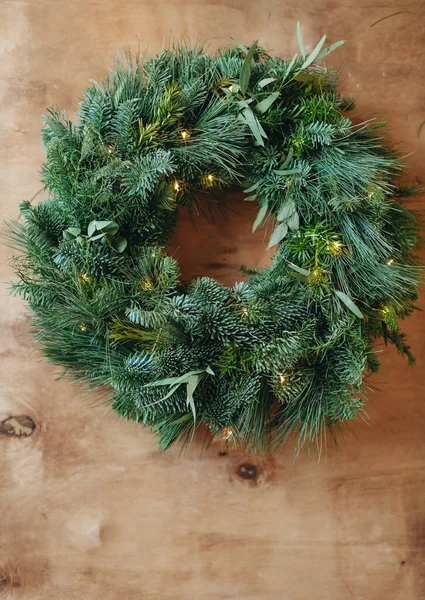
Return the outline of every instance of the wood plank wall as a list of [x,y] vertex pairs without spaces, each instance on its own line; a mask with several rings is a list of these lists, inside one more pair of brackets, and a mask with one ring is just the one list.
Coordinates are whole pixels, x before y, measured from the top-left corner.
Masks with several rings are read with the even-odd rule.
[[[262,460],[233,450],[224,455],[214,443],[200,460],[201,439],[180,461],[175,451],[159,456],[154,438],[135,424],[121,422],[75,385],[55,380],[55,369],[42,363],[33,349],[24,318],[25,304],[7,295],[9,249],[2,247],[0,332],[0,598],[36,600],[422,600],[425,596],[425,405],[424,388],[425,328],[424,313],[418,312],[405,325],[418,360],[413,369],[392,351],[383,348],[383,369],[372,381],[377,389],[370,407],[371,426],[359,420],[339,452],[319,463],[303,458],[291,465],[291,452]],[[332,56],[336,67],[344,63],[343,88],[357,96],[358,113],[381,113],[391,124],[390,134],[409,159],[411,180],[425,184],[425,115],[425,5],[419,0],[263,0],[175,0],[1,0],[0,5],[0,218],[17,216],[18,203],[39,191],[38,171],[44,157],[39,138],[40,113],[53,103],[73,113],[89,78],[102,76],[116,46],[142,47],[155,54],[169,34],[209,40],[211,49],[231,43],[231,36],[247,44],[254,39],[283,57],[296,51],[295,23],[301,20],[309,50],[324,32],[331,42],[346,38],[347,44]],[[238,279],[238,264],[261,265],[268,261],[262,237],[250,238],[251,213],[237,196],[223,196],[233,211],[225,224],[218,215],[213,226],[200,217],[194,234],[185,215],[172,246],[187,276],[210,274],[229,284]],[[411,204],[421,211],[423,199]]]

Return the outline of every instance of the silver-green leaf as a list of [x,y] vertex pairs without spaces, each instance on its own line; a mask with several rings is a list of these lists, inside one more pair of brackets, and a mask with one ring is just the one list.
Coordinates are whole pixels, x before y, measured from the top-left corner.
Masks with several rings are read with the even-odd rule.
[[256,232],[255,231],[261,224],[267,212],[267,204],[261,206],[258,213],[253,225],[252,232]]
[[302,37],[301,31],[301,27],[299,22],[297,22],[296,29],[297,37],[300,50],[302,57],[305,58],[305,49]]
[[255,109],[258,113],[263,114],[270,108],[272,104],[276,101],[279,96],[279,92],[272,92],[268,97],[264,99],[259,103],[255,106]]
[[239,81],[239,85],[241,93],[244,94],[246,93],[251,75],[251,65],[254,54],[257,48],[257,42],[254,42],[251,46],[245,58],[241,71]]
[[284,221],[287,219],[295,212],[296,208],[295,203],[291,200],[290,200],[281,208],[276,218],[278,222]]
[[286,222],[290,230],[293,231],[299,229],[299,216],[297,212],[293,212],[293,214],[288,218]]
[[359,318],[364,318],[364,316],[357,306],[356,305],[351,299],[348,295],[341,291],[337,290],[334,291],[337,296],[349,309],[354,314]]
[[284,239],[288,232],[288,227],[286,223],[280,223],[274,230],[269,242],[268,246],[268,250],[269,249],[276,245]]
[[293,263],[288,261],[288,263],[292,269],[293,269],[297,272],[308,277],[311,273],[311,271],[298,266]]

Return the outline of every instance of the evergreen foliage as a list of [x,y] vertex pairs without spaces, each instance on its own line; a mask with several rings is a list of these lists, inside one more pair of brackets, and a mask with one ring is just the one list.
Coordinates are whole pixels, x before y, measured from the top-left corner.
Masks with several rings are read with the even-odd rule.
[[[35,206],[25,201],[20,208],[25,222],[11,222],[8,236],[21,253],[13,260],[18,279],[12,288],[30,303],[37,339],[49,359],[66,367],[66,372],[95,386],[113,386],[112,406],[123,418],[134,419],[156,432],[163,450],[178,438],[187,443],[201,422],[221,438],[257,451],[279,447],[295,432],[299,449],[304,442],[321,448],[327,429],[333,433],[365,409],[364,375],[380,367],[373,341],[380,335],[414,362],[398,323],[413,311],[421,271],[412,253],[418,237],[417,222],[399,198],[414,191],[394,183],[403,168],[400,159],[386,146],[379,122],[352,123],[345,113],[354,103],[338,94],[336,73],[317,63],[340,44],[323,49],[324,39],[307,55],[298,29],[300,53],[289,61],[271,57],[256,44],[229,48],[211,56],[201,48],[178,44],[149,60],[122,56],[103,82],[94,84],[84,93],[76,125],[55,107],[45,115],[42,135],[47,157],[41,175],[50,198]],[[249,270],[249,280],[229,288],[205,276],[186,286],[179,281],[179,267],[164,250],[176,223],[177,206],[189,206],[197,191],[235,184],[246,189],[247,201],[256,201],[260,209],[253,228],[273,222],[270,244],[275,250],[273,265],[259,272]]]

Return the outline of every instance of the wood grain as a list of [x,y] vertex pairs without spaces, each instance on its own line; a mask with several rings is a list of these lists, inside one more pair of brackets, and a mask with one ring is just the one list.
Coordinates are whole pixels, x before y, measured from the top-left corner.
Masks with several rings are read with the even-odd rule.
[[[418,311],[405,327],[419,362],[411,369],[393,352],[383,348],[383,369],[370,383],[378,389],[369,410],[372,426],[358,420],[340,452],[319,462],[303,457],[292,466],[290,449],[284,454],[263,459],[211,445],[200,459],[202,436],[180,461],[175,451],[159,456],[154,438],[134,423],[119,422],[97,397],[84,395],[78,386],[55,380],[55,369],[42,363],[29,337],[24,303],[8,296],[6,282],[11,276],[7,248],[1,247],[1,278],[0,419],[8,431],[0,437],[0,599],[38,600],[422,600],[425,596],[425,408],[423,386],[425,347],[425,314]],[[343,88],[357,97],[357,114],[380,114],[391,123],[390,136],[409,157],[410,179],[424,184],[425,128],[419,129],[425,118],[424,26],[425,7],[421,1],[308,0],[226,0],[178,0],[171,2],[124,0],[3,0],[0,4],[0,165],[0,218],[16,216],[20,200],[32,197],[39,189],[38,173],[43,157],[39,134],[41,112],[53,102],[72,113],[90,77],[101,77],[116,47],[139,45],[154,55],[170,35],[210,40],[210,49],[231,43],[231,37],[246,43],[256,39],[282,57],[296,51],[295,23],[301,20],[308,49],[326,32],[330,42],[346,38],[347,44],[332,57],[336,67],[344,63]],[[224,195],[216,202],[229,206],[227,222],[216,209],[213,222],[197,216],[194,231],[186,213],[171,246],[187,278],[207,273],[229,284],[241,278],[238,265],[262,266],[268,261],[261,232],[251,237],[252,209],[236,195]],[[422,211],[422,199],[410,205]]]

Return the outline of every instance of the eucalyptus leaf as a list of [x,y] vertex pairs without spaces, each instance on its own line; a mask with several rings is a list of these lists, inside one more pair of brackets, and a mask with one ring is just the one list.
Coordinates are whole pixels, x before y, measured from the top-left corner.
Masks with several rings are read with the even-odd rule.
[[269,77],[263,79],[257,84],[261,89],[265,87],[276,80],[277,79],[273,77]]
[[162,379],[163,380],[158,380],[145,384],[144,387],[153,387],[165,385],[173,385],[178,384],[187,383],[190,376],[203,373],[205,370],[194,370],[186,373],[180,376]]
[[[180,379],[179,377],[169,377],[171,378],[166,378],[161,380],[157,380],[146,384],[142,387],[155,387],[167,385],[175,385],[176,381]],[[181,383],[183,382],[179,382],[179,384]]]
[[121,253],[126,249],[127,245],[127,240],[126,238],[122,236],[118,236],[112,241],[112,245],[115,250],[119,253]]
[[295,212],[296,208],[295,203],[291,200],[290,200],[283,206],[276,217],[278,221],[283,221],[287,219]]
[[95,232],[97,228],[96,225],[96,221],[91,221],[88,226],[87,233],[90,238]]
[[292,159],[293,155],[294,152],[292,147],[291,147],[286,157],[284,157],[284,160],[282,164],[282,168],[285,169],[290,163]]
[[249,107],[243,110],[242,114],[244,118],[246,123],[249,127],[259,145],[265,146],[264,145],[263,139],[262,135],[259,122]]
[[97,240],[105,237],[105,234],[101,232],[101,233],[94,235],[93,234],[90,238],[89,237],[90,241],[95,241]]
[[161,398],[161,401],[165,400],[171,396],[179,387],[180,384],[178,384],[174,386],[167,392],[167,394]]
[[305,49],[302,37],[301,28],[299,21],[298,23],[297,21],[296,30],[298,42],[298,43],[302,57],[305,58]]
[[255,110],[261,114],[264,114],[271,106],[277,99],[279,96],[279,92],[272,92],[268,97],[264,99],[259,103],[255,106]]
[[326,39],[326,35],[324,35],[319,42],[312,52],[312,53],[308,55],[308,57],[303,64],[301,68],[301,72],[302,71],[306,69],[314,62],[318,55]]
[[241,93],[244,94],[246,93],[251,75],[251,65],[253,57],[257,48],[257,42],[254,42],[249,49],[248,53],[246,55],[241,71],[239,81],[239,85]]
[[305,83],[309,83],[313,81],[318,78],[314,74],[308,73],[300,73],[296,75],[292,78],[296,81],[297,81]]
[[327,48],[320,52],[316,59],[317,61],[322,59],[331,53],[331,52],[345,43],[345,40],[341,40],[332,44]]
[[108,224],[101,228],[100,229],[105,232],[109,234],[107,235],[115,235],[119,230],[119,226],[117,223],[113,222],[109,222]]
[[276,174],[281,175],[287,175],[296,174],[302,172],[302,169],[289,169],[287,170],[278,170],[272,171]]
[[299,214],[295,211],[287,220],[286,222],[290,230],[293,231],[299,229]]
[[291,60],[286,69],[286,72],[284,78],[283,78],[284,80],[290,75],[294,65],[297,59],[297,57],[298,56],[294,55]]
[[193,417],[192,413],[188,413],[179,418],[174,421],[171,422],[171,425],[176,425],[184,422],[189,420],[193,418]]
[[298,266],[293,263],[288,261],[288,263],[292,269],[300,274],[307,276],[307,277],[311,275],[311,271]]
[[249,193],[253,191],[258,188],[259,183],[257,182],[252,185],[244,190],[245,193]]
[[295,271],[291,271],[290,274],[293,277],[305,283],[308,282],[308,278],[307,276],[302,274]]
[[193,395],[200,381],[200,375],[190,375],[187,385],[187,405],[191,408],[193,416],[194,421],[196,422],[196,409],[194,401]]
[[77,227],[69,227],[63,231],[63,237],[68,241],[70,241],[76,238],[80,235],[81,231],[81,229]]
[[111,222],[113,221],[95,221],[97,231],[98,230],[105,230],[112,225],[116,225],[118,224]]
[[253,225],[252,232],[256,232],[255,231],[261,224],[267,212],[267,204],[266,204],[262,206],[261,206],[259,210],[256,218]]
[[364,316],[360,310],[347,294],[341,291],[335,289],[335,293],[340,300],[348,307],[350,311],[354,313],[358,318],[364,318]]
[[245,94],[249,83],[249,81],[251,74],[251,68],[247,60],[245,58],[240,75],[239,84],[240,90],[242,94]]
[[191,375],[188,380],[187,385],[187,395],[188,399],[193,399],[193,395],[200,381],[200,375],[196,374],[198,375]]
[[253,102],[253,99],[251,98],[247,99],[240,100],[236,102],[237,106],[241,107],[242,110],[242,108],[246,108],[250,105],[249,104]]
[[269,242],[268,246],[268,250],[269,249],[276,245],[287,235],[288,231],[288,227],[286,223],[280,223],[274,230]]
[[246,55],[248,52],[248,47],[247,47],[241,43],[236,40],[237,39],[232,38],[235,45],[237,47]]

